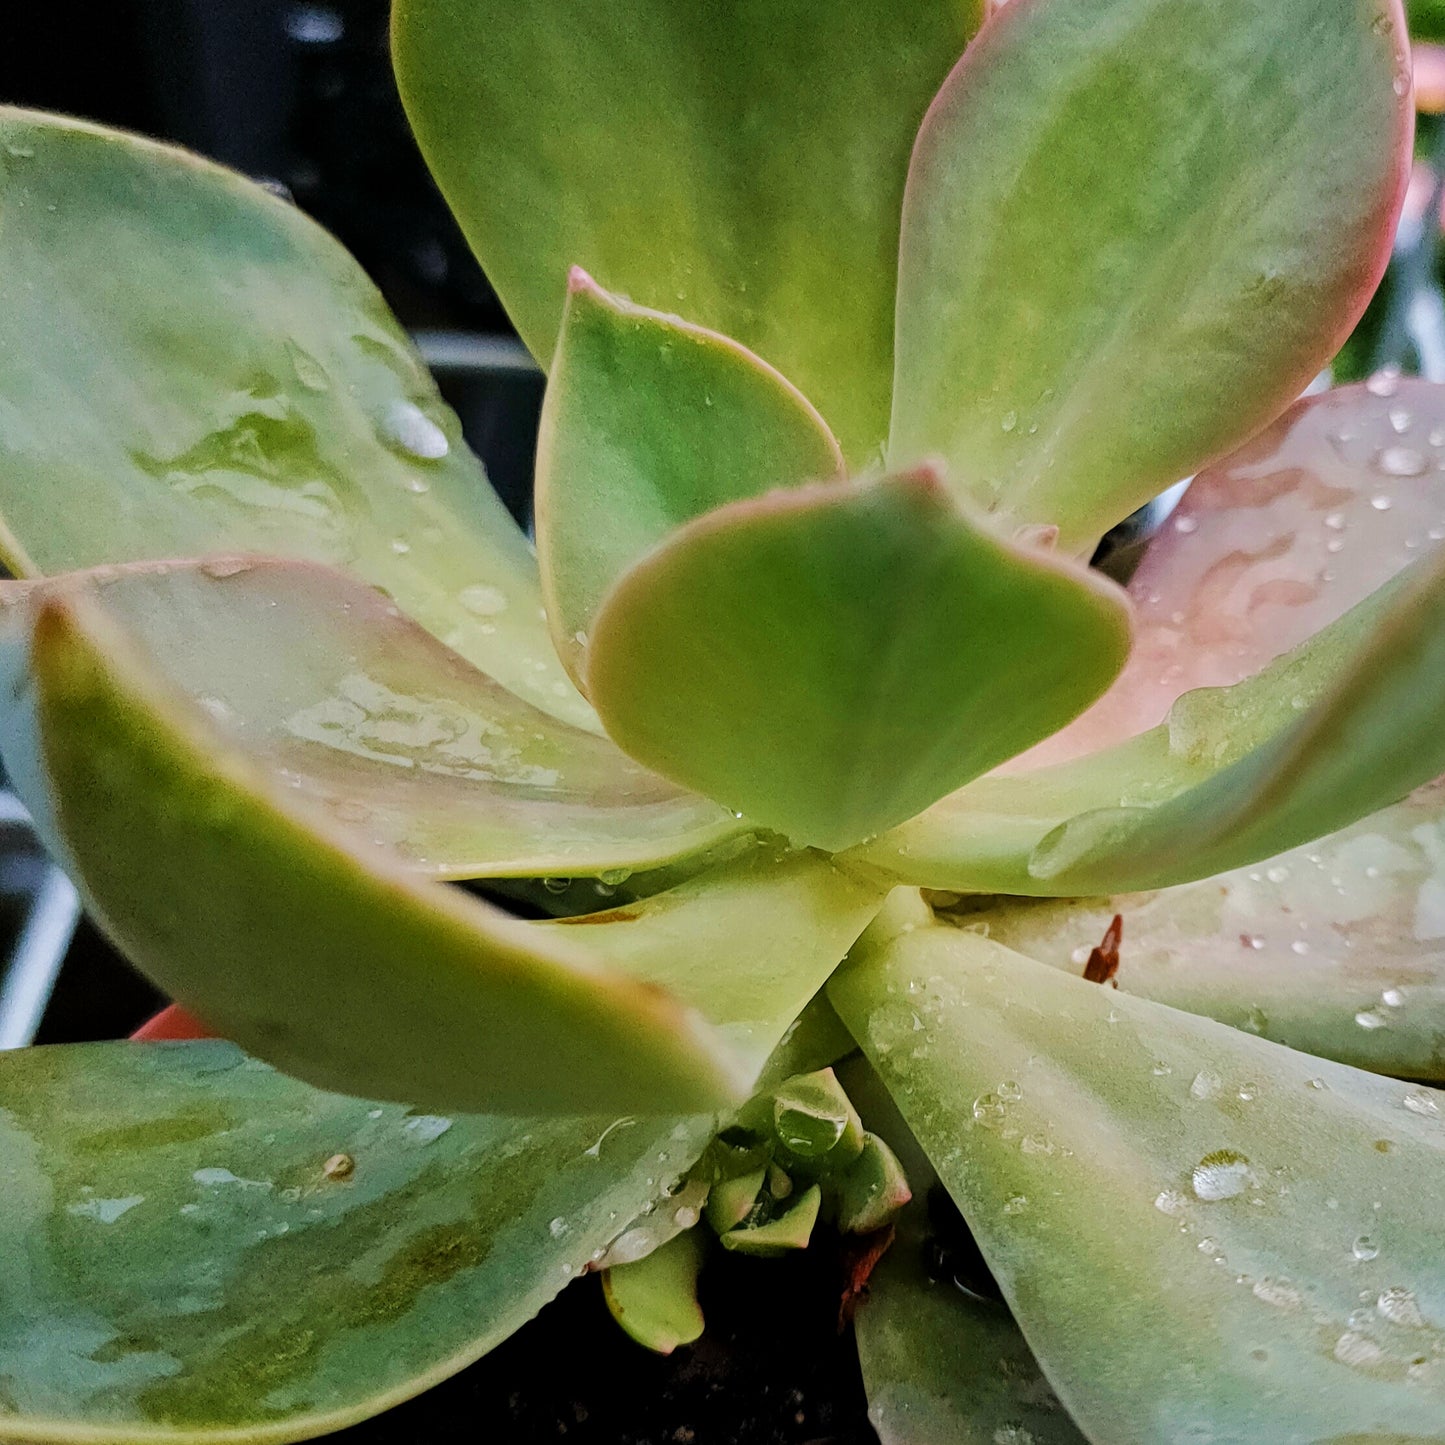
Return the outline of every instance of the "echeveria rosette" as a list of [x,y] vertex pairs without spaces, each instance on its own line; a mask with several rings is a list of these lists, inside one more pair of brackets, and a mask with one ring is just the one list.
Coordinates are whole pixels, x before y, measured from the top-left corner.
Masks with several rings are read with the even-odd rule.
[[[958,64],[973,6],[686,10],[661,0],[609,8],[402,0],[394,24],[401,85],[425,152],[526,338],[552,370],[539,466],[542,583],[398,329],[348,258],[294,210],[193,157],[79,124],[4,111],[0,243],[0,503],[7,559],[24,576],[6,595],[4,757],[43,829],[113,936],[206,1020],[302,1078],[434,1112],[324,1095],[215,1044],[27,1052],[0,1063],[0,1164],[11,1198],[0,1433],[19,1439],[292,1439],[372,1412],[458,1367],[517,1326],[693,1160],[722,1111],[761,1079],[818,1067],[843,1048],[816,993],[894,883],[1051,894],[1167,884],[1254,860],[1394,800],[1437,771],[1439,562],[1392,574],[1436,537],[1390,530],[1426,493],[1438,391],[1390,384],[1315,400],[1218,466],[1202,486],[1297,508],[1368,561],[1342,586],[1289,542],[1251,556],[1205,547],[1199,611],[1219,612],[1208,588],[1290,564],[1250,599],[1208,693],[1175,703],[1187,674],[1135,688],[1161,638],[1141,590],[1142,640],[1126,665],[1124,597],[1071,559],[1141,498],[1241,443],[1290,400],[1353,323],[1385,263],[1411,125],[1401,15],[1393,4],[1012,0]],[[1220,1146],[1313,1180],[1285,1132],[1328,1145],[1336,1207],[1359,1205],[1386,1167],[1406,1194],[1434,1188],[1436,1098],[1040,969],[967,933],[1011,917],[1002,905],[941,923],[905,892],[857,949],[831,994],[983,1240],[1043,1367],[1085,1433],[1106,1440],[1127,1403],[1138,1439],[1172,1439],[1183,1424],[1300,1431],[1296,1394],[1249,1372],[1330,1328],[1350,1270],[1316,1215],[1291,1218],[1260,1162],[1221,1222],[1259,1289],[1255,1354],[1215,1352],[1218,1399],[1176,1373],[1145,1420],[1134,1373],[1108,1369],[1045,1286],[1110,1297],[1143,1351],[1158,1285],[1114,1266],[1107,1184],[1182,1169],[1166,1149],[1229,1126]],[[1421,1248],[1305,1372],[1317,1414],[1369,1379],[1332,1425],[1418,1434],[1434,1400],[1435,1261]],[[524,923],[435,881],[559,873],[625,884],[619,906],[558,923]],[[1046,1079],[1056,1130],[1014,1131],[982,1078],[993,1066]],[[1086,1156],[1114,1174],[1054,1190],[1041,1228],[1012,1185],[1016,1154],[1043,1171]],[[1420,1072],[1426,1022],[1396,1049],[1362,1053],[1331,1023],[1306,1041],[1361,1063]],[[1099,908],[1064,902],[1024,951],[1091,943]],[[1360,827],[1403,850],[1437,814],[1429,792]],[[1396,896],[1366,889],[1351,910],[1311,900],[1319,930],[1398,916]],[[1233,1319],[1240,1299],[1195,1279],[1159,1233],[1160,1276]],[[1264,1032],[1229,981],[1175,999]],[[1064,1272],[1048,1247],[1057,1211],[1092,1228]],[[1035,745],[1073,771],[978,775]],[[1186,895],[1165,889],[1150,906],[1209,944]],[[159,1297],[144,1261],[162,1259],[206,1292]],[[1176,527],[1140,574],[1196,566]],[[1152,1029],[1163,1070],[1135,1079],[1128,1041]],[[1170,1210],[1129,1196],[1148,1239]],[[1434,967],[1422,930],[1398,967]],[[985,1328],[1023,1362],[1028,1353],[998,1318]],[[1330,1020],[1358,983],[1331,978]],[[1250,1112],[1263,1079],[1286,1104]],[[1287,1091],[1325,1081],[1341,1104]]]

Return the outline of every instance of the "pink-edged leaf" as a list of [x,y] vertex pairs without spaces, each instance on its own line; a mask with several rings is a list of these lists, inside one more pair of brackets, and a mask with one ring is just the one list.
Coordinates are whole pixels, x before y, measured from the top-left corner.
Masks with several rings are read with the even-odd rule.
[[845,847],[911,815],[966,778],[975,777],[1070,718],[1107,685],[1127,651],[1128,613],[1121,591],[1106,579],[1037,548],[1004,542],[964,514],[931,470],[784,490],[721,508],[686,525],[622,576],[602,605],[589,645],[586,688],[612,736],[637,759],[801,843]]
[[1382,374],[1373,380],[1301,400],[1237,453],[1200,473],[1161,532],[1151,543],[1128,588],[1136,613],[1135,643],[1128,662],[1108,692],[1076,721],[1013,763],[1011,769],[1042,766],[1091,752],[1160,723],[1178,696],[1196,687],[1232,686],[1336,619],[1445,537],[1445,386]]
[[1013,0],[986,24],[933,103],[915,148],[903,212],[891,465],[938,453],[950,462],[953,485],[1020,522],[1060,525],[1062,546],[1078,551],[1151,495],[1247,438],[1297,395],[1350,331],[1383,272],[1406,182],[1413,116],[1403,14],[1397,0]]
[[772,488],[843,476],[843,459],[837,443],[816,410],[788,380],[747,349],[723,335],[610,295],[575,267],[541,420],[536,471],[536,533],[549,625],[559,656],[579,683],[588,630],[600,601],[619,574],[681,524],[726,503],[760,495]]

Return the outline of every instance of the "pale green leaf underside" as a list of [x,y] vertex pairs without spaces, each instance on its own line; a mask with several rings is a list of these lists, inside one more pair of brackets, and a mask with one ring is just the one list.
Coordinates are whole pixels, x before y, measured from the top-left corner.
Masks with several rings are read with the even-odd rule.
[[773,488],[842,475],[843,461],[829,430],[807,400],[782,376],[729,338],[614,298],[577,270],[569,283],[567,306],[542,412],[536,471],[536,529],[548,619],[555,647],[575,680],[582,682],[586,636],[602,597],[623,571],[678,526],[725,503],[760,495]]
[[389,591],[406,612],[504,685],[549,712],[595,727],[548,645],[534,558],[461,437],[459,425],[372,284],[335,241],[293,207],[231,172],[179,150],[75,121],[0,107],[0,553],[20,575],[63,572],[105,563],[245,550],[302,557],[346,567]]
[[603,737],[569,726],[523,701],[437,642],[374,589],[316,563],[218,557],[207,561],[101,569],[38,584],[0,585],[0,600],[84,597],[144,655],[154,673],[202,708],[227,746],[245,755],[278,783],[414,872],[447,878],[616,874],[673,862],[717,845],[744,828],[728,811],[641,768]]
[[833,1013],[818,995],[830,974],[877,912],[884,892],[817,853],[759,848],[663,893],[600,913],[534,925],[534,936],[571,948],[583,945],[593,961],[656,987],[710,1019],[742,1064],[750,1083],[765,1069],[772,1078],[786,1064],[789,1074],[799,1072],[802,1060],[836,1047],[837,1033],[827,1027]]
[[644,763],[801,842],[838,849],[891,826],[1059,727],[1101,693],[1122,664],[1128,643],[1128,608],[1114,584],[1041,550],[1002,542],[961,513],[931,471],[845,484],[813,485],[732,504],[687,524],[624,575],[603,603],[588,647],[588,693],[618,744]]
[[1413,120],[1403,12],[1396,0],[1029,0],[1002,8],[943,87],[918,135],[903,213],[890,465],[944,455],[954,486],[1018,521],[1059,524],[1066,549],[1084,550],[1115,521],[1200,464],[1248,438],[1294,398],[1349,332],[1384,270],[1405,185]]
[[606,1117],[565,1121],[436,1116],[316,1091],[219,1042],[172,1045],[104,1044],[16,1051],[0,1055],[0,1381],[0,1437],[60,1445],[141,1445],[215,1441],[251,1445],[307,1438],[373,1414],[453,1373],[511,1334],[588,1264],[620,1228],[690,1164],[714,1125],[709,1117],[637,1122]]
[[581,264],[607,288],[737,338],[793,380],[827,417],[854,466],[872,462],[887,430],[900,212],[910,150],[925,108],[981,19],[982,0],[857,0],[844,9],[814,0],[781,8],[764,0],[701,6],[646,0],[619,9],[581,0],[543,0],[523,6],[493,0],[403,0],[393,13],[393,48],[400,89],[424,155],[523,338],[542,362],[550,358],[562,312],[568,267]]
[[1322,632],[1253,677],[1228,688],[1200,689],[1179,699],[1165,724],[1102,752],[1036,771],[982,779],[858,851],[856,856],[911,882],[942,889],[1053,896],[1138,890],[1201,878],[1275,854],[1390,804],[1445,769],[1445,736],[1437,722],[1445,703],[1445,561],[1426,557]]
[[1119,989],[1241,1028],[1309,1053],[1400,1077],[1445,1079],[1445,795],[1432,783],[1405,801],[1335,834],[1259,864],[1160,892],[1074,900],[1003,900],[979,913],[959,914],[959,922],[1035,959],[1075,973],[1116,912],[1124,918]]
[[701,1018],[656,989],[600,965],[584,942],[554,939],[476,899],[411,876],[364,841],[353,839],[231,747],[201,713],[165,688],[94,603],[47,601],[4,640],[5,695],[15,699],[0,731],[0,745],[11,776],[112,939],[167,992],[226,1036],[317,1085],[454,1109],[536,1114],[586,1111],[679,1112],[720,1106],[748,1088],[748,1071]]
[[1066,976],[967,932],[926,926],[860,948],[829,990],[965,1215],[1031,1346],[1080,1429],[1093,1440],[1169,1444],[1195,1436],[1226,1445],[1319,1445],[1368,1440],[1445,1441],[1445,1228],[1437,1205],[1445,1186],[1445,1095],[1314,1059],[1212,1022]]

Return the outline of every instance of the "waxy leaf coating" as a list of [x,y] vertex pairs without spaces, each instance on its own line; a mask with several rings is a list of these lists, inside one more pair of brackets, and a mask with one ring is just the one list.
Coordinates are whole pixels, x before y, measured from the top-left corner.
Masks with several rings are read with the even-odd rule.
[[227,1042],[49,1047],[0,1053],[0,1437],[48,1445],[141,1445],[161,1439],[175,1445],[282,1445],[362,1420],[445,1379],[511,1334],[598,1257],[623,1223],[651,1203],[698,1155],[714,1125],[710,1116],[648,1121],[609,1117],[554,1120],[435,1115],[320,1091],[277,1073]]
[[791,378],[826,416],[854,467],[873,462],[887,431],[900,211],[910,149],[926,107],[982,18],[982,0],[854,0],[845,8],[815,0],[780,6],[765,0],[681,6],[670,0],[600,6],[593,0],[400,0],[393,11],[393,50],[400,90],[423,154],[523,338],[543,363],[553,354],[569,266],[580,264],[608,288],[736,338]]
[[3,653],[8,695],[24,701],[4,718],[0,746],[11,776],[111,938],[167,991],[221,1033],[320,1086],[385,1095],[438,1108],[537,1113],[698,1111],[727,1105],[751,1083],[741,1063],[695,1014],[656,989],[599,965],[582,940],[564,944],[474,898],[420,881],[296,802],[172,693],[90,604],[51,599],[36,606],[28,630],[11,627]]
[[574,271],[543,410],[538,442],[535,513],[544,590],[553,642],[575,680],[582,682],[586,636],[601,599],[619,575],[676,527],[726,503],[756,496],[775,488],[841,475],[843,463],[837,444],[816,411],[786,379],[742,347],[721,335],[611,297],[580,271]]
[[961,513],[931,471],[859,482],[798,488],[727,506],[687,525],[623,576],[605,601],[590,640],[586,686],[610,733],[633,757],[801,843],[838,849],[878,832],[1056,729],[1099,694],[1121,665],[1129,643],[1127,607],[1114,585],[1041,550],[1002,542]]
[[548,647],[534,558],[461,437],[459,424],[374,286],[338,243],[294,207],[230,171],[181,150],[79,122],[0,106],[0,556],[19,575],[63,572],[105,563],[244,550],[307,558],[348,568],[388,590],[409,614],[520,696],[573,722],[596,726]]
[[217,556],[200,563],[132,564],[38,583],[0,585],[0,604],[35,606],[41,596],[82,596],[146,656],[165,680],[200,706],[227,746],[246,754],[277,783],[321,807],[331,819],[417,873],[443,877],[619,875],[689,857],[736,835],[742,827],[727,811],[639,767],[607,739],[563,723],[514,695],[443,646],[372,587],[318,564]]
[[1445,1439],[1445,1227],[1438,1205],[1445,1182],[1445,1094],[1316,1060],[1238,1031],[1037,965],[977,934],[926,925],[863,942],[829,991],[961,1209],[1029,1343],[1081,1432],[1092,1440],[1172,1445],[1193,1435],[1232,1445]]
[[1383,273],[1406,184],[1413,122],[1404,16],[1395,0],[1014,0],[989,22],[935,99],[914,148],[903,214],[890,465],[904,466],[938,453],[950,464],[950,485],[1018,522],[1059,525],[1065,550],[1086,550],[1111,525],[1176,480],[1248,438],[1303,390],[1348,334]]

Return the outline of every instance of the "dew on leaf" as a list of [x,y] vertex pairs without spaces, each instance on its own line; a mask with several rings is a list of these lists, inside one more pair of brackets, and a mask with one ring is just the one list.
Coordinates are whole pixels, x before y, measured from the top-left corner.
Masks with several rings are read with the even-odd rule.
[[1256,1177],[1248,1158],[1237,1151],[1226,1148],[1207,1153],[1194,1167],[1191,1176],[1191,1184],[1196,1197],[1203,1201],[1214,1202],[1236,1197],[1256,1184]]
[[1355,1259],[1364,1262],[1374,1260],[1379,1254],[1379,1247],[1370,1235],[1360,1235],[1354,1241],[1351,1247],[1352,1253]]
[[413,402],[399,399],[389,407],[382,422],[381,433],[384,440],[389,446],[416,460],[437,461],[445,458],[449,453],[450,447],[445,433],[438,424]]

